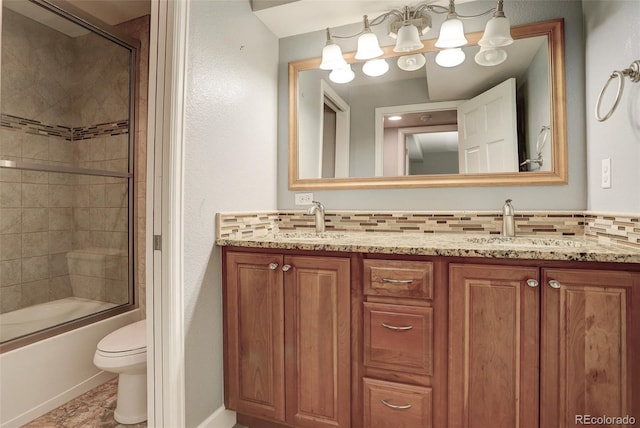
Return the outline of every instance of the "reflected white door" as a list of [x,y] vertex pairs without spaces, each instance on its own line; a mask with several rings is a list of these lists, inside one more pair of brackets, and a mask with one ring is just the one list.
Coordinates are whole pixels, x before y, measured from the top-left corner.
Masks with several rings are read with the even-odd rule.
[[516,106],[516,80],[511,78],[462,104],[458,108],[459,150],[459,168],[461,173],[510,172],[518,172]]

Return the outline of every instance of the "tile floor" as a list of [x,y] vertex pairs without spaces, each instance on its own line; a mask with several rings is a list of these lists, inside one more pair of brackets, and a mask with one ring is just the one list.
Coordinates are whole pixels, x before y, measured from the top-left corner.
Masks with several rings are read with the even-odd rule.
[[130,425],[124,425],[120,424],[114,420],[113,415],[116,406],[117,390],[117,378],[87,392],[80,396],[25,425],[23,428],[140,428],[147,428],[146,422]]

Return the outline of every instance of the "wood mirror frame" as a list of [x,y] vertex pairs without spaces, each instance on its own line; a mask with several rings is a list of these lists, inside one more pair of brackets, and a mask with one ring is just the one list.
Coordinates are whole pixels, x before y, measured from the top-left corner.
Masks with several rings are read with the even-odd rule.
[[[384,177],[325,178],[299,179],[298,122],[297,100],[298,96],[298,75],[300,71],[319,68],[321,58],[313,58],[289,63],[289,189],[294,190],[333,189],[401,188],[530,185],[559,185],[568,183],[565,69],[563,19],[556,19],[511,27],[511,32],[514,39],[542,36],[547,36],[549,56],[549,77],[552,149],[551,159],[552,165],[551,171],[543,171],[473,174],[449,174]],[[421,53],[436,52],[435,39],[423,40],[424,48],[410,53]],[[466,33],[470,45],[475,45],[482,36],[482,32]],[[393,46],[386,46],[382,58],[398,57],[393,51]],[[344,55],[348,63],[355,63],[354,51]]]

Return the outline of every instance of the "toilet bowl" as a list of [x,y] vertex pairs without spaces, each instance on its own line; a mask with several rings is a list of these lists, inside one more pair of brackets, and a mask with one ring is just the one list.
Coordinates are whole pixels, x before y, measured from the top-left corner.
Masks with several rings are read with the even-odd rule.
[[147,396],[146,381],[146,320],[142,320],[123,327],[107,335],[98,343],[94,358],[94,363],[99,369],[119,374],[117,397],[117,403],[114,415],[115,420],[122,424],[133,424],[147,420],[146,401]]

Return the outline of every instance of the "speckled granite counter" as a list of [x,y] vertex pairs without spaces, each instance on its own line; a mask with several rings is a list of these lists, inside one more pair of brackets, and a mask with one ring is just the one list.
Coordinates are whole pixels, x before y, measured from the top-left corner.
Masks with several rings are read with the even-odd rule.
[[282,232],[244,238],[220,238],[216,241],[218,245],[257,248],[286,249],[412,255],[431,255],[457,257],[472,257],[549,260],[586,261],[626,263],[640,263],[640,251],[634,248],[628,248],[621,246],[598,244],[595,240],[582,237],[567,238],[540,235],[505,238],[493,235],[440,233],[432,234],[409,233],[329,232],[317,236],[314,232]]

